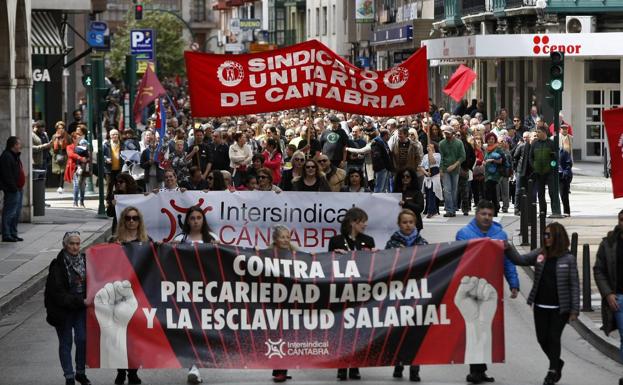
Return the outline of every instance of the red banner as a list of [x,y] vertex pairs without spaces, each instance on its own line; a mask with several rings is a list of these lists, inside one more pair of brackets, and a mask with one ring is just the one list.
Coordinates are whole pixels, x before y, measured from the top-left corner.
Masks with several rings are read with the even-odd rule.
[[623,108],[616,108],[618,109],[605,110],[603,113],[603,119],[606,129],[610,153],[611,165],[611,171],[612,189],[614,197],[615,198],[623,197]]
[[145,73],[139,85],[133,108],[133,113],[135,122],[139,122],[141,119],[141,111],[145,108],[152,102],[162,95],[167,93],[161,84],[157,76],[153,71],[150,65],[148,65]]
[[461,100],[476,78],[477,76],[475,72],[465,65],[461,64],[458,69],[454,73],[444,89],[443,92],[449,96],[457,102]]
[[426,48],[421,48],[403,63],[386,71],[362,70],[349,63],[316,39],[281,49],[253,54],[231,55],[208,54],[186,51],[185,56],[193,116],[202,117],[240,115],[316,106],[347,112],[378,116],[398,116],[428,111],[428,94]]
[[97,245],[87,251],[87,299],[90,304],[87,313],[87,364],[92,368],[177,368],[191,366],[221,368],[313,368],[383,366],[400,363],[411,364],[487,363],[504,361],[503,262],[502,242],[485,239],[377,251],[357,251],[343,255],[331,253],[311,254],[272,249],[258,250],[210,245],[134,243]]

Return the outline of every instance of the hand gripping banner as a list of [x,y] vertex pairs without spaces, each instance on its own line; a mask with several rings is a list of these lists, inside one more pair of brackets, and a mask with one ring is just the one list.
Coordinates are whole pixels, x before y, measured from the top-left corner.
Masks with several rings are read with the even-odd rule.
[[362,70],[349,63],[317,40],[312,40],[291,46],[263,53],[234,55],[209,54],[186,51],[185,57],[193,117],[204,117],[238,115],[276,111],[313,106],[328,108],[346,112],[377,116],[398,116],[428,111],[428,69],[425,46],[418,50],[404,62],[386,71]]
[[503,292],[503,250],[501,241],[481,239],[379,251],[358,251],[343,255],[330,253],[314,254],[245,249],[199,244],[164,244],[142,243],[97,245],[87,251],[87,299],[90,304],[87,311],[87,364],[93,368],[182,368],[195,364],[199,367],[220,368],[315,368],[385,366],[398,363],[411,364],[488,363],[504,361]]

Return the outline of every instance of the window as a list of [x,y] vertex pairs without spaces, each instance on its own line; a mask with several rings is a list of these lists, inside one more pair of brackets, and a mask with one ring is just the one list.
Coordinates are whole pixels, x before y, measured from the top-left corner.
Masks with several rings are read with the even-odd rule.
[[315,14],[316,18],[315,19],[316,29],[315,27],[316,36],[319,36],[320,34],[320,8],[318,7],[314,10],[316,11]]
[[[332,34],[335,35],[336,33],[337,20],[336,15],[336,8],[335,4],[333,5],[332,6],[332,21],[333,19],[332,28]],[[345,22],[344,24],[346,24]]]
[[328,7],[324,6],[322,8],[322,35],[325,36],[327,35],[328,23],[328,15],[327,8]]
[[584,67],[584,83],[620,83],[620,60],[586,60]]
[[192,20],[195,22],[201,22],[206,21],[206,7],[205,0],[194,0],[193,3],[193,11]]
[[311,35],[311,11],[309,8],[307,11],[307,24],[306,22],[307,36],[310,37]]

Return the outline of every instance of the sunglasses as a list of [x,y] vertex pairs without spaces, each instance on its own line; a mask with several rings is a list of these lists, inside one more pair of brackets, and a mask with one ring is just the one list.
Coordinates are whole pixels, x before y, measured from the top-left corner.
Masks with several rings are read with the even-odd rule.
[[125,217],[125,221],[127,222],[134,221],[134,222],[138,222],[140,218],[139,216],[134,216],[126,215]]
[[310,165],[304,167],[307,169],[316,169],[316,166]]
[[303,161],[306,159],[302,158],[293,158],[293,161]]
[[258,177],[256,178],[261,179],[269,179],[269,177],[264,175],[258,175]]

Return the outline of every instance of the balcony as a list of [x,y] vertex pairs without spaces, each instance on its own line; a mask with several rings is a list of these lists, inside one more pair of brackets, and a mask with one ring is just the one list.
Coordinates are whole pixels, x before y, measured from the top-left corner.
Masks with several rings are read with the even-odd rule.
[[623,12],[623,0],[577,0],[573,1],[563,0],[547,0],[548,4],[546,10],[551,13],[596,13],[619,12]]
[[493,8],[493,0],[463,0],[462,16],[481,14],[487,12],[492,12]]
[[445,17],[444,0],[435,0],[434,3],[434,20],[436,21],[440,21],[444,19],[445,19]]

